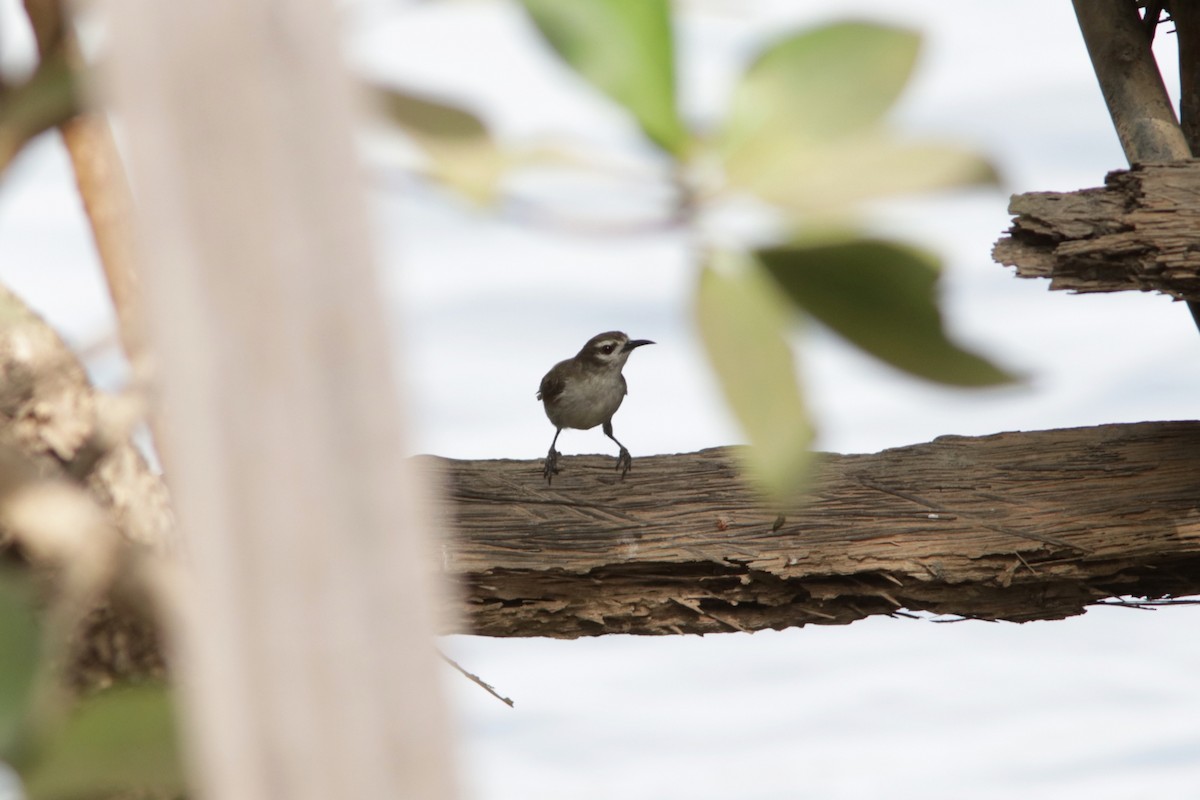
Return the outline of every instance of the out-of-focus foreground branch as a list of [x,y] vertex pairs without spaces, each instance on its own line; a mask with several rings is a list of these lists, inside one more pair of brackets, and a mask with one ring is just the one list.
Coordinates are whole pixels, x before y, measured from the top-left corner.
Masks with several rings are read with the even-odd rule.
[[[122,343],[130,360],[140,355],[141,300],[134,262],[134,239],[132,223],[132,196],[108,120],[102,111],[82,109],[75,115],[58,126],[76,178],[76,183],[118,319]],[[63,0],[23,0],[41,59],[62,56],[78,75],[84,75],[83,56]]]
[[207,0],[203,3],[115,0],[105,6],[111,47],[107,89],[122,122],[135,208],[148,349],[154,355],[156,432],[187,555],[169,638],[175,649],[183,740],[190,754],[190,795],[213,798],[246,798],[419,797],[437,800],[454,796],[449,732],[437,682],[429,576],[423,571],[429,490],[405,460],[397,389],[352,133],[360,108],[342,56],[335,5],[327,0]]

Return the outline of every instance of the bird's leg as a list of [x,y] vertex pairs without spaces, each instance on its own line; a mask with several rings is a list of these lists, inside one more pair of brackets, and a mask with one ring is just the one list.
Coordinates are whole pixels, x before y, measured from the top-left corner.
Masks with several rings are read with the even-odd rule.
[[613,428],[610,420],[603,423],[603,433],[619,445],[619,452],[617,462],[616,469],[621,471],[622,480],[631,468],[631,455],[624,445],[617,440],[613,434]]
[[552,481],[552,476],[558,473],[557,461],[560,454],[555,449],[555,445],[558,437],[561,432],[562,428],[557,428],[556,433],[544,463],[544,470],[543,474],[549,485]]

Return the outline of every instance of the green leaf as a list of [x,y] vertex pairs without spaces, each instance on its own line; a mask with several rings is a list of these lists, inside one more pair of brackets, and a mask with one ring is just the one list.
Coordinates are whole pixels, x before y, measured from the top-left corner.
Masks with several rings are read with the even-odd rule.
[[444,101],[405,92],[394,87],[377,84],[368,87],[388,117],[415,135],[422,138],[441,141],[464,142],[475,144],[489,139],[488,131],[482,120],[473,113]]
[[751,445],[744,460],[750,478],[769,495],[781,502],[794,497],[802,487],[811,458],[809,447],[813,433],[795,373],[793,355],[785,337],[789,322],[786,306],[777,289],[755,264],[741,264],[721,269],[709,264],[701,272],[696,308],[701,335],[720,384]]
[[40,133],[61,123],[78,113],[79,107],[75,78],[63,55],[56,53],[44,59],[27,82],[0,90],[0,170],[4,169],[15,157],[27,141]]
[[522,0],[523,5],[542,36],[567,63],[591,83],[630,112],[649,138],[668,152],[680,154],[688,136],[678,114],[676,101],[674,44],[668,0]]
[[769,141],[786,141],[795,147],[809,147],[817,143],[828,142],[875,126],[896,100],[909,79],[919,48],[919,36],[911,31],[865,23],[838,23],[791,36],[766,49],[750,66],[735,89],[722,138],[722,149],[731,157]]
[[915,193],[952,187],[996,184],[998,180],[995,170],[983,156],[957,146],[941,143],[904,143],[873,135],[848,139],[819,148],[798,148],[785,141],[767,142],[729,166],[727,176],[732,183],[747,189],[764,199],[798,215],[834,214],[854,204],[891,195]]
[[910,31],[863,23],[842,23],[799,34],[771,46],[751,65],[735,89],[724,129],[717,142],[727,182],[799,215],[842,213],[846,206],[879,197],[955,186],[996,183],[996,173],[984,158],[961,148],[936,142],[902,143],[887,135],[881,122],[909,80],[919,49],[919,37]]
[[0,569],[0,758],[12,759],[21,741],[28,721],[27,717],[41,661],[41,638],[35,611],[33,592],[26,575],[10,568]]
[[983,358],[960,348],[947,338],[937,303],[938,261],[931,255],[903,245],[878,240],[850,240],[831,243],[795,244],[756,251],[754,256],[799,307],[865,351],[902,370],[933,381],[960,386],[987,386],[1011,382],[1013,377]]
[[388,120],[401,128],[431,159],[434,177],[446,183],[477,203],[485,204],[493,201],[502,176],[512,160],[496,146],[485,123],[470,111],[442,100],[403,91],[394,87],[374,84],[367,87],[372,99]]
[[164,687],[156,684],[112,689],[84,700],[56,737],[49,742],[43,754],[24,771],[25,790],[30,800],[62,800],[97,797],[133,789],[145,789],[177,793],[182,792],[183,780],[177,750],[171,697]]

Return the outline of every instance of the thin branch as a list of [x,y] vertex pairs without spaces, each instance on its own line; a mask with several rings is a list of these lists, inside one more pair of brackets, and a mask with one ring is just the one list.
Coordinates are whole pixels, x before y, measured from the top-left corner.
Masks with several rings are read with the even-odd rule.
[[[121,338],[127,355],[132,361],[140,354],[140,288],[135,275],[132,212],[132,195],[108,120],[102,111],[85,109],[60,125],[60,131],[73,168],[79,193],[91,230],[119,323]],[[60,51],[76,73],[84,73],[86,66],[71,20],[61,0],[24,0],[41,58]]]
[[511,708],[515,705],[513,700],[500,694],[489,684],[485,682],[476,675],[468,671],[455,661],[447,656],[439,650],[438,655],[448,664],[455,669],[465,677],[478,685],[494,697],[504,703]]
[[1153,55],[1148,37],[1132,0],[1073,0],[1076,16],[1101,89],[1128,162],[1166,161],[1189,158],[1191,154],[1177,120]]
[[1158,607],[1171,606],[1181,606],[1200,605],[1200,599],[1186,598],[1171,598],[1130,600],[1117,598],[1108,600],[1097,601],[1089,605],[1100,607],[1120,607],[1153,610]]
[[[596,238],[654,236],[681,230],[694,221],[696,208],[694,194],[674,180],[671,185],[677,190],[675,200],[662,212],[644,217],[616,220],[563,212],[560,207],[511,192],[500,194],[488,211],[503,221],[561,235]],[[397,187],[402,180],[404,186],[420,185],[440,188],[444,185],[435,173],[418,167],[391,168],[378,178],[379,185],[389,189]]]

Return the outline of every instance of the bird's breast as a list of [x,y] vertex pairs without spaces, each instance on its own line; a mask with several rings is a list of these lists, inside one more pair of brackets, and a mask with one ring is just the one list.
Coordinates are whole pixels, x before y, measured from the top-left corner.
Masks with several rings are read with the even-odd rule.
[[554,426],[562,428],[589,429],[609,420],[620,406],[626,393],[625,383],[619,372],[615,375],[606,373],[598,375],[577,375],[567,382],[562,392],[554,403],[544,403],[547,415]]

